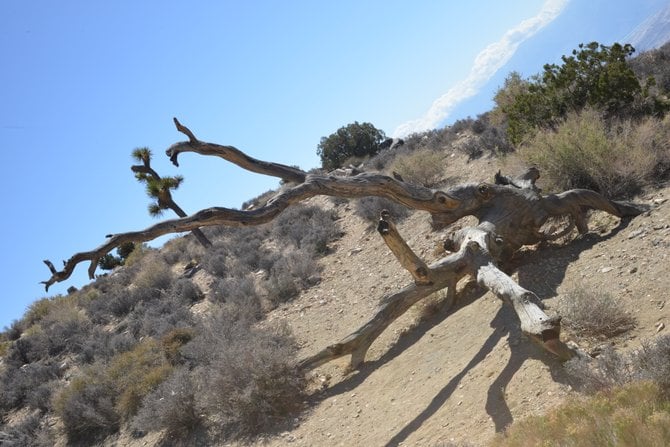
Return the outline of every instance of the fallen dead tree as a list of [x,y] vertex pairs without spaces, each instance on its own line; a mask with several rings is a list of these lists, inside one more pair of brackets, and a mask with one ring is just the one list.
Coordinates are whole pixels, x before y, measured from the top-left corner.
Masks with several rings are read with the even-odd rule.
[[[291,205],[318,195],[352,198],[380,196],[430,214],[435,228],[442,228],[467,216],[476,216],[479,224],[453,232],[444,245],[452,253],[429,266],[413,252],[397,230],[389,213],[383,212],[379,222],[378,231],[397,260],[413,276],[414,282],[395,293],[385,297],[373,318],[344,339],[301,361],[299,367],[308,370],[345,355],[351,355],[350,367],[355,368],[363,361],[371,344],[391,323],[418,301],[441,289],[447,289],[447,305],[453,304],[456,297],[456,283],[467,274],[515,309],[523,332],[562,360],[566,360],[576,355],[575,351],[560,340],[560,316],[547,316],[537,295],[522,287],[500,268],[520,247],[555,239],[565,234],[574,227],[582,234],[588,231],[586,215],[589,210],[600,210],[622,218],[636,216],[648,208],[644,205],[610,200],[591,190],[576,189],[557,194],[542,195],[535,184],[540,172],[532,168],[519,177],[511,178],[497,174],[494,183],[466,184],[453,187],[446,191],[434,190],[376,173],[362,173],[352,176],[308,174],[294,167],[254,159],[234,147],[202,142],[187,128],[174,119],[177,129],[188,137],[188,141],[176,143],[165,152],[177,167],[179,154],[189,152],[220,157],[250,171],[280,178],[292,185],[259,208],[243,211],[220,207],[204,209],[190,216],[161,222],[143,230],[110,235],[105,243],[93,250],[74,254],[59,272],[49,260],[44,261],[53,275],[43,283],[47,289],[54,283],[67,280],[80,262],[91,262],[87,272],[92,279],[99,260],[113,249],[127,242],[145,242],[166,234],[191,231],[213,225],[239,226],[258,225],[270,221]],[[565,217],[569,219],[568,227],[559,233],[544,233],[542,229],[547,220]]]

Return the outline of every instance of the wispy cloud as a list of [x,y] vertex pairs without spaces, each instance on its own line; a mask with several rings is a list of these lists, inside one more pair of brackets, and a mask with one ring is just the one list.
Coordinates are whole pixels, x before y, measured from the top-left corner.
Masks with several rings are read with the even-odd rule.
[[392,134],[398,137],[435,128],[447,118],[456,105],[466,99],[475,95],[496,72],[506,64],[516,51],[519,45],[532,36],[559,16],[570,0],[547,0],[537,15],[523,21],[505,33],[500,40],[489,45],[478,54],[467,77],[456,84],[434,102],[423,117],[401,124]]

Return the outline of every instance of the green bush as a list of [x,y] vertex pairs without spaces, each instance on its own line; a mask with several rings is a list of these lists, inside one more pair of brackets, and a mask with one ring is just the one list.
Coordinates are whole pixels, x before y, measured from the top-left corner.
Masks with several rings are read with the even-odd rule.
[[562,56],[562,65],[552,64],[545,64],[543,73],[523,81],[517,73],[512,73],[501,90],[495,95],[496,107],[494,114],[498,120],[506,122],[509,138],[513,143],[518,145],[538,130],[550,128],[571,113],[577,113],[586,108],[593,108],[604,114],[608,119],[633,118],[640,118],[644,116],[662,116],[668,109],[668,102],[656,97],[650,97],[650,90],[648,84],[642,85],[629,64],[628,59],[635,49],[629,44],[622,45],[617,43],[607,46],[592,42],[588,44],[582,44],[568,56]]
[[595,110],[589,109],[579,114],[572,114],[553,131],[539,133],[520,149],[519,153],[528,163],[537,166],[549,179],[549,188],[560,190],[576,188],[586,188],[593,189],[609,197],[628,196],[636,193],[645,185],[664,175],[670,164],[670,146],[664,138],[668,136],[668,120],[649,119],[637,125],[629,121],[624,122],[617,126],[609,127]]
[[341,167],[346,160],[353,157],[359,157],[372,156],[378,153],[380,149],[380,145],[386,138],[384,132],[375,128],[371,123],[361,123],[356,122],[342,127],[332,134],[327,137],[322,137],[317,149],[317,153],[321,159],[323,169],[332,170]]

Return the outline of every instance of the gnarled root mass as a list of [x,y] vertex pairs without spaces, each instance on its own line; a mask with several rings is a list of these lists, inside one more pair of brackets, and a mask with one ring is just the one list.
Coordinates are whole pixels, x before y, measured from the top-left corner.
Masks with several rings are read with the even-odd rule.
[[175,127],[189,139],[175,144],[165,151],[176,166],[179,153],[189,152],[220,157],[252,172],[278,177],[292,184],[260,208],[244,211],[220,207],[204,209],[190,216],[164,221],[140,231],[110,235],[106,242],[93,250],[74,254],[59,272],[50,261],[44,261],[53,275],[44,282],[46,288],[55,283],[67,280],[79,263],[89,261],[88,274],[93,279],[99,259],[125,242],[145,242],[166,234],[190,231],[203,227],[218,225],[237,226],[258,225],[270,221],[291,205],[318,195],[357,198],[368,196],[384,197],[414,209],[430,212],[435,229],[443,227],[471,214],[479,219],[478,225],[455,231],[444,245],[452,254],[429,266],[415,254],[399,234],[388,213],[383,213],[377,230],[399,262],[413,276],[414,282],[393,295],[385,297],[373,318],[352,334],[301,362],[299,366],[304,369],[311,369],[336,358],[351,354],[350,366],[354,368],[364,361],[368,349],[385,328],[422,298],[442,289],[447,289],[447,303],[454,303],[456,283],[468,274],[514,309],[519,318],[521,329],[547,350],[565,361],[577,353],[560,341],[560,318],[546,315],[537,296],[520,285],[497,267],[521,247],[553,239],[557,236],[540,231],[547,219],[567,216],[580,233],[588,232],[586,213],[592,209],[601,210],[619,217],[635,216],[647,210],[645,205],[610,200],[593,191],[577,189],[558,194],[542,195],[535,183],[540,173],[534,167],[515,179],[496,174],[494,184],[485,183],[458,185],[446,191],[434,190],[376,173],[361,173],[350,177],[307,173],[295,167],[253,159],[234,147],[202,142],[175,118]]

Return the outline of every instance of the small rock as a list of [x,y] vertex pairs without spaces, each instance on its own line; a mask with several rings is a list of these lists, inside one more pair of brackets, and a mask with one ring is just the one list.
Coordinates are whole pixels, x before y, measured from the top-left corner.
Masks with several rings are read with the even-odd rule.
[[629,271],[630,274],[634,274],[635,273],[639,270],[638,269],[635,265],[635,267],[632,267]]
[[632,239],[639,236],[644,235],[644,230],[642,229],[637,229],[639,230],[635,230],[629,233],[628,238],[628,239]]
[[656,333],[658,333],[659,332],[665,328],[665,324],[663,322],[659,322],[656,326]]
[[604,267],[599,270],[600,273],[607,273],[613,270],[613,267],[611,267],[607,266],[609,267]]
[[349,256],[351,256],[359,253],[363,251],[363,249],[359,247],[353,249],[349,252]]

